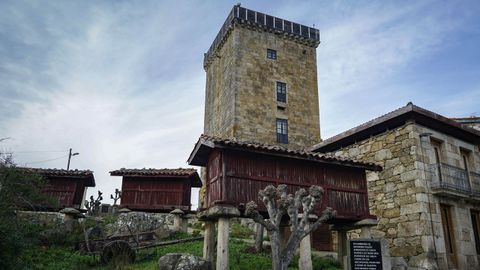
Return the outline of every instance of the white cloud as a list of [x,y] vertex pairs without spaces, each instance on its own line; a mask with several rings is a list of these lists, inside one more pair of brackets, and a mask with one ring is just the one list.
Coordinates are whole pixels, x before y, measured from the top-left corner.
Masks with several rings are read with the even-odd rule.
[[[124,167],[175,167],[186,166],[186,160],[202,129],[205,76],[202,66],[202,54],[207,50],[231,7],[235,3],[203,2],[197,5],[187,2],[121,2],[107,3],[65,2],[31,3],[15,2],[0,3],[0,131],[0,137],[11,137],[15,139],[1,142],[0,147],[15,151],[44,150],[67,150],[71,147],[80,154],[72,159],[72,168],[94,169],[98,188],[108,194],[120,186],[120,178],[109,176],[107,171]],[[277,3],[253,2],[244,6],[270,13],[306,24],[314,23],[320,28],[322,43],[318,49],[319,94],[321,102],[322,136],[327,137],[403,105],[410,100],[433,106],[426,108],[452,115],[458,107],[477,108],[479,95],[478,81],[472,82],[474,86],[436,102],[428,99],[428,95],[432,96],[432,89],[426,89],[421,74],[410,84],[397,83],[401,72],[410,68],[412,64],[434,56],[446,46],[458,42],[452,37],[456,32],[475,31],[466,24],[478,9],[447,3],[440,7],[431,2],[405,3],[395,5],[365,4],[355,6],[350,3],[336,2],[330,5],[314,1]],[[48,159],[63,156],[64,152],[37,152],[16,154],[18,163]],[[66,167],[66,158],[37,164],[42,167]]]

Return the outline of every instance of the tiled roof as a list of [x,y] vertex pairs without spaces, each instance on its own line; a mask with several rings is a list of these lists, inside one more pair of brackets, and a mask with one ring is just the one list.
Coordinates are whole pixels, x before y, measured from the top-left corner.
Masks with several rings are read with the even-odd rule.
[[118,170],[110,171],[110,176],[122,176],[145,177],[153,177],[157,178],[180,177],[191,179],[191,183],[192,187],[201,187],[202,185],[201,181],[196,169],[192,168],[184,168],[170,169],[166,168],[162,169],[149,168],[137,169],[130,169],[122,168]]
[[347,165],[356,167],[360,167],[371,170],[381,170],[381,167],[375,163],[358,161],[341,157],[336,157],[332,155],[319,153],[303,150],[295,150],[280,146],[261,143],[256,142],[240,141],[234,138],[226,139],[202,134],[195,146],[195,148],[192,152],[188,161],[190,164],[195,165],[204,166],[205,161],[199,160],[205,157],[196,157],[202,145],[212,148],[217,147],[226,147],[247,150],[258,151],[266,153],[286,155],[293,157],[329,163],[335,163],[341,165]]
[[19,169],[25,172],[38,174],[47,177],[63,177],[84,178],[87,180],[85,185],[94,187],[95,186],[95,182],[94,178],[93,171],[89,170],[70,170],[51,168],[37,168],[21,167],[17,167],[17,169]]
[[132,169],[120,168],[122,169],[112,171],[109,173],[113,176],[190,176],[198,172],[192,168],[187,168],[167,169],[168,168],[160,169],[151,168],[145,169],[147,168],[139,169]]
[[369,121],[325,140],[324,141],[309,148],[310,151],[329,152],[365,139],[373,135],[379,134],[386,130],[398,127],[405,124],[409,120],[413,120],[417,123],[430,128],[435,129],[469,142],[480,142],[480,132],[471,128],[462,126],[461,123],[415,105],[410,102],[407,105],[380,116]]

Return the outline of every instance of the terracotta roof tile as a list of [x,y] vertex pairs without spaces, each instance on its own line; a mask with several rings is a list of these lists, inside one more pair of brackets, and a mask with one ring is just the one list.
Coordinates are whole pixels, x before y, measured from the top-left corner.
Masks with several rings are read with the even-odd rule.
[[69,170],[53,168],[39,168],[21,167],[17,167],[17,169],[21,170],[27,173],[34,173],[42,176],[49,177],[65,177],[86,178],[86,185],[93,187],[95,186],[95,181],[93,171],[89,170]]
[[110,171],[111,176],[136,176],[134,175],[143,176],[190,176],[198,172],[194,168],[184,168],[170,169],[166,168],[162,169],[149,168],[137,169],[130,169],[122,168],[118,170]]
[[[203,144],[207,144],[222,145],[234,148],[252,149],[253,150],[264,151],[275,154],[286,154],[307,159],[322,161],[329,163],[336,163],[353,166],[366,167],[372,170],[381,170],[380,166],[374,163],[368,162],[358,161],[341,157],[334,156],[331,154],[326,154],[313,152],[305,150],[296,150],[276,145],[271,145],[262,143],[245,141],[240,141],[234,138],[230,138],[226,139],[214,136],[202,134],[199,139],[196,145]],[[190,163],[193,159],[193,151],[189,159]]]
[[308,151],[314,151],[329,152],[365,139],[372,135],[381,133],[381,130],[394,128],[403,125],[407,119],[413,119],[417,122],[425,126],[438,130],[442,130],[447,133],[467,141],[480,141],[480,132],[472,128],[463,126],[457,119],[450,119],[428,110],[415,105],[411,101],[405,106],[401,107],[350,129],[325,140],[309,148]]

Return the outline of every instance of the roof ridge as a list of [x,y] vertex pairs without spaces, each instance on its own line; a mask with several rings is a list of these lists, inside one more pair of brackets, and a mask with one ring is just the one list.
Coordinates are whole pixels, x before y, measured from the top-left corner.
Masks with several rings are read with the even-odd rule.
[[347,163],[351,165],[364,166],[375,168],[379,168],[380,167],[377,163],[361,161],[344,157],[335,156],[331,154],[320,153],[311,151],[305,148],[298,150],[276,145],[272,145],[264,143],[247,141],[241,141],[236,138],[223,138],[216,136],[201,134],[196,146],[203,140],[210,141],[217,143],[226,145],[242,147],[251,148],[258,150],[262,150],[266,151],[284,153],[300,156],[308,158],[316,158],[320,160],[327,161],[338,161],[343,163]]

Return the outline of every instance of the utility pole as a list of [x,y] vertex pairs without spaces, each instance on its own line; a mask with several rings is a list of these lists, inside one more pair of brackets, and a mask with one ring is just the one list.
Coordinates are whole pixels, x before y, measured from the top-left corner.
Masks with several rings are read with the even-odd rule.
[[67,170],[69,170],[71,158],[73,156],[79,155],[79,154],[78,152],[74,153],[72,153],[72,148],[69,149],[69,154],[67,166]]

